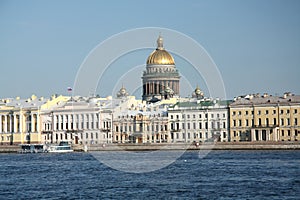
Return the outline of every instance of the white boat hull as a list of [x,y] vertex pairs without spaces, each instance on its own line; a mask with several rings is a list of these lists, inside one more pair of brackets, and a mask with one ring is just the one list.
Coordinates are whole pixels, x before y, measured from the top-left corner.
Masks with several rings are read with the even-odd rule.
[[66,153],[73,152],[73,150],[71,149],[69,150],[48,150],[49,153]]

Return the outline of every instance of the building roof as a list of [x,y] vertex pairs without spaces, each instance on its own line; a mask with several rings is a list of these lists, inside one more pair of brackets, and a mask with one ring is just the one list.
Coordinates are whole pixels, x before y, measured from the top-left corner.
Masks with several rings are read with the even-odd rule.
[[174,105],[169,107],[172,109],[170,110],[183,109],[196,109],[194,110],[200,109],[204,109],[221,108],[226,108],[228,105],[230,101],[226,100],[213,100],[209,99],[203,100],[199,100],[195,101],[194,99],[190,101],[178,102]]
[[40,107],[48,101],[50,99],[45,99],[42,97],[38,98],[34,95],[33,94],[30,98],[26,99],[20,99],[19,97],[15,98],[11,98],[3,99],[2,101],[5,105],[5,106],[17,108],[25,108],[23,109],[30,108],[36,108]]
[[252,106],[259,105],[263,106],[272,105],[283,105],[300,104],[300,95],[296,95],[289,93],[284,93],[284,95],[282,96],[275,96],[269,95],[265,93],[262,96],[258,94],[254,94],[242,96],[240,96],[236,98],[234,98],[233,102],[229,105],[230,107],[239,106]]

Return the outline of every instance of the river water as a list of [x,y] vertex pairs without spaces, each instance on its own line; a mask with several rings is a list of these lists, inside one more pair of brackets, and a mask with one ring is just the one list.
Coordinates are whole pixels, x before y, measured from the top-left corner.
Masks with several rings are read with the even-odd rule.
[[146,173],[128,173],[110,168],[100,162],[88,153],[44,154],[0,154],[0,199],[300,199],[300,151],[211,151],[205,158],[199,158],[199,151],[187,151],[171,165],[155,171]]

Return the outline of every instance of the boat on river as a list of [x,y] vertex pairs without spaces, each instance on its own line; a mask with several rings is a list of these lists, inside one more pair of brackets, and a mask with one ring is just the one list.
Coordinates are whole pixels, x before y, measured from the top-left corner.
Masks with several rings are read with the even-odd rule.
[[47,152],[46,149],[45,149],[43,144],[21,144],[19,145],[21,149],[17,152],[22,153],[43,153]]
[[61,141],[58,145],[53,145],[49,146],[47,152],[52,153],[62,153],[73,152],[73,148],[72,150],[71,145],[67,144],[69,143],[65,141]]

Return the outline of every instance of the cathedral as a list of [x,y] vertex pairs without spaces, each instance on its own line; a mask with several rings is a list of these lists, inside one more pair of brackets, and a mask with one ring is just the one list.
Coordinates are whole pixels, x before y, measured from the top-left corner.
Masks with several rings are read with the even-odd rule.
[[146,63],[146,69],[143,73],[142,80],[143,88],[142,99],[148,102],[153,102],[174,97],[179,96],[180,88],[180,83],[179,85],[180,77],[179,73],[176,68],[174,59],[170,53],[164,49],[163,44],[163,39],[160,35],[157,40],[157,47],[149,56]]

